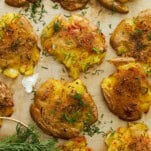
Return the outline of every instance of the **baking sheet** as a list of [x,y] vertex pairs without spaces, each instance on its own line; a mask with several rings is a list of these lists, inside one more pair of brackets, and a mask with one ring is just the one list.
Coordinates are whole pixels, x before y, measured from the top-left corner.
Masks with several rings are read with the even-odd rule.
[[[110,112],[105,103],[102,96],[100,89],[100,83],[102,79],[110,74],[116,70],[113,65],[109,64],[107,60],[111,58],[116,57],[115,53],[111,47],[110,48],[109,41],[110,35],[117,25],[122,19],[131,17],[136,16],[141,11],[151,7],[151,0],[134,0],[128,3],[130,12],[126,15],[115,13],[104,8],[97,2],[92,0],[90,2],[87,6],[87,9],[71,12],[63,10],[59,5],[58,9],[53,9],[54,3],[50,0],[43,0],[44,5],[47,12],[43,18],[44,22],[49,23],[55,15],[62,14],[66,15],[75,14],[84,14],[81,12],[85,12],[85,17],[95,24],[99,24],[97,23],[100,22],[100,26],[106,38],[107,50],[107,55],[102,64],[98,66],[94,66],[93,68],[89,69],[87,73],[82,73],[80,78],[87,87],[88,90],[91,94],[97,106],[99,115],[99,120],[102,122],[98,125],[102,133],[96,134],[92,137],[87,136],[88,145],[95,151],[105,151],[107,150],[104,143],[103,133],[111,129],[115,129],[118,127],[127,124],[122,120],[118,119],[115,115]],[[21,83],[23,76],[21,75],[15,79],[10,79],[0,74],[0,80],[4,81],[12,90],[14,94],[15,105],[15,109],[14,113],[12,117],[21,121],[27,124],[34,123],[30,116],[29,109],[30,105],[33,101],[33,93],[27,94],[24,89]],[[35,73],[39,73],[39,77],[35,86],[35,90],[45,81],[49,78],[61,79],[68,80],[72,80],[68,76],[67,72],[62,71],[66,68],[64,66],[56,61],[50,56],[46,56],[41,54],[40,60],[35,68]],[[15,126],[12,122],[4,121],[3,126],[0,130],[0,138],[7,136],[15,132]],[[18,12],[21,10],[18,8],[10,7],[4,3],[4,0],[0,0],[0,16],[8,12]],[[151,129],[151,109],[147,114],[143,115],[142,119],[139,121],[144,121]],[[43,27],[42,23],[35,24],[35,23],[31,21],[32,25],[33,25],[35,30],[39,36]],[[46,138],[50,137],[46,135],[42,136]],[[48,69],[41,68],[44,66],[48,68]],[[96,73],[95,73],[97,69],[97,71],[101,71]]]

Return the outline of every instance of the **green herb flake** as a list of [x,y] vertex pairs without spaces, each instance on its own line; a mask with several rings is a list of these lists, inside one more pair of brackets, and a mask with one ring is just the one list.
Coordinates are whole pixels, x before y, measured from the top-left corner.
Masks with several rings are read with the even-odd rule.
[[88,11],[82,11],[81,14],[83,16],[85,16],[87,12]]
[[148,40],[151,41],[151,33],[149,33],[148,36]]
[[54,22],[54,30],[55,32],[59,32],[60,28],[60,25],[58,21]]
[[65,112],[62,116],[63,119],[69,123],[73,124],[73,123],[77,122],[77,116],[75,114],[70,117],[69,117]]
[[83,106],[84,104],[82,97],[80,93],[76,92],[72,97],[71,95],[72,98],[78,100],[79,102],[79,106]]
[[41,68],[46,69],[48,69],[48,67],[42,66],[41,67]]
[[45,13],[47,13],[47,12],[44,7],[44,4],[42,4],[41,0],[36,0],[35,2],[27,5],[24,5],[26,6],[22,8],[19,12],[20,14],[25,16],[29,19],[33,21],[33,22],[37,24],[38,23],[42,23],[42,25],[45,25],[45,21],[43,20],[42,19]]
[[67,15],[65,14],[63,15],[67,18],[71,17],[71,14]]
[[71,41],[66,41],[66,44],[69,45],[73,44],[73,42]]
[[104,115],[105,114],[101,114],[101,119],[103,119]]
[[99,127],[94,124],[94,125],[91,126],[87,125],[84,127],[84,134],[86,134],[90,136],[91,137],[95,134],[100,134],[101,132],[99,128]]
[[97,49],[99,48],[94,47],[93,46],[92,51],[98,54],[103,52],[104,51]]
[[98,29],[98,32],[101,33],[102,33],[102,31],[100,27],[100,21],[97,21],[96,27],[97,25]]
[[143,32],[143,30],[141,29],[136,29],[134,35],[141,36],[142,36]]
[[55,4],[51,7],[54,9],[58,9],[58,4]]
[[99,76],[101,72],[104,72],[104,70],[94,70],[96,71],[91,74],[94,75],[98,75]]
[[109,28],[111,29],[112,28],[112,24],[109,24]]

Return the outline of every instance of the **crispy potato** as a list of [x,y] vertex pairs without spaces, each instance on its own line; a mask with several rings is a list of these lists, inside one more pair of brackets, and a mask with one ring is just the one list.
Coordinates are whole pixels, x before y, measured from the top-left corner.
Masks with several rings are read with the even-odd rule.
[[[13,95],[11,91],[7,86],[7,85],[0,81],[0,116],[11,116],[13,112],[13,105],[14,107],[13,99]],[[2,124],[2,120],[0,120],[0,128]]]
[[70,83],[52,79],[50,79],[47,81],[36,91],[34,99],[34,103],[32,104],[30,109],[31,115],[34,120],[42,130],[48,134],[56,137],[68,139],[71,138],[78,136],[79,134],[83,129],[86,125],[90,125],[96,121],[98,117],[97,110],[96,106],[90,95],[87,91],[86,87],[84,86],[80,80],[76,80],[76,81]]
[[127,121],[132,121],[140,119],[143,112],[147,113],[149,109],[151,101],[151,87],[148,82],[143,69],[138,63],[132,62],[124,64],[124,62],[118,64],[116,60],[115,62],[116,67],[117,65],[117,72],[114,73],[107,78],[103,79],[102,83],[101,81],[101,86],[105,100],[106,101],[109,108],[112,112],[120,118]]
[[113,11],[121,13],[128,13],[129,11],[128,7],[123,3],[125,3],[129,1],[130,0],[98,0],[103,6]]
[[61,15],[54,18],[52,22],[47,26],[43,29],[41,37],[41,43],[44,49],[54,56],[69,69],[69,75],[75,79],[79,78],[80,74],[81,71],[85,71],[90,67],[95,64],[100,64],[105,56],[106,52],[106,48],[105,39],[102,33],[100,33],[98,28],[92,24],[85,18],[81,16],[77,16],[75,15],[68,18],[65,18],[65,17]]
[[36,0],[5,0],[5,1],[8,5],[16,7],[20,7],[23,6],[29,2],[34,2]]
[[110,42],[112,46],[115,50],[117,54],[117,55],[125,57],[132,57],[136,59],[136,61],[140,63],[143,67],[147,75],[151,75],[151,50],[150,52],[151,46],[151,9],[141,12],[137,17],[136,17],[128,19],[125,19],[121,21],[112,34],[110,41]]
[[8,13],[3,16],[0,20],[0,69],[1,73],[11,78],[16,78],[19,74],[20,73],[26,75],[31,75],[33,72],[35,64],[38,62],[40,51],[39,53],[39,49],[37,46],[37,36],[33,30],[33,29],[31,25],[26,18],[18,14],[10,13]]
[[81,9],[84,7],[85,7],[85,5],[90,1],[88,0],[52,0],[58,2],[59,2],[63,8],[67,10],[72,11],[76,10]]
[[59,147],[60,151],[93,151],[91,149],[87,147],[87,145],[86,138],[83,136],[78,136],[80,137],[76,137],[66,142],[61,146]]
[[142,151],[151,151],[151,136],[149,132],[148,131],[148,127],[143,123],[128,123],[128,126],[126,127],[120,127],[115,131],[110,131],[105,140],[105,141],[108,148],[108,151]]

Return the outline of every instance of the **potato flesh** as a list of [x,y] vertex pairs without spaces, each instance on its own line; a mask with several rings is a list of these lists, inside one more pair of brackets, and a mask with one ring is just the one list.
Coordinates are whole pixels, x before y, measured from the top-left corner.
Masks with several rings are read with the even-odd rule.
[[[11,116],[13,112],[13,105],[14,107],[13,99],[13,95],[11,91],[4,83],[0,81],[0,116],[6,116],[4,117]],[[2,120],[0,120],[0,128],[2,124]]]
[[33,31],[32,27],[25,17],[22,16],[18,14],[8,13],[3,16],[0,21],[0,68],[2,73],[7,76],[11,78],[16,78],[19,74],[20,73],[26,75],[31,75],[33,72],[35,64],[38,62],[39,56],[39,49],[37,46],[37,37],[36,35]]
[[97,120],[97,109],[90,95],[85,88],[80,80],[76,80],[76,81],[70,83],[68,82],[64,83],[60,81],[52,79],[50,79],[44,83],[36,92],[34,102],[31,107],[30,111],[33,118],[40,127],[48,134],[61,138],[72,138],[79,135],[79,134],[83,129],[86,121],[89,126]]
[[151,26],[151,16],[151,10],[149,9],[150,10],[146,10],[140,13],[137,17],[123,20],[121,21],[112,34],[110,41],[111,45],[119,56],[126,57],[132,57],[136,59],[136,61],[140,63],[143,67],[147,75],[151,75],[151,65],[150,67],[151,61],[151,55],[150,51],[151,47],[151,32],[150,34]]
[[140,119],[142,113],[144,112],[144,113],[148,112],[151,102],[151,88],[146,78],[143,70],[139,64],[134,63],[130,63],[128,64],[120,65],[117,72],[111,75],[107,78],[103,79],[102,84],[101,82],[101,87],[103,91],[105,98],[106,101],[110,110],[120,118],[128,121]]
[[[50,54],[54,56],[61,62],[69,69],[69,75],[75,79],[77,79],[80,75],[80,71],[85,71],[94,64],[100,64],[105,56],[106,47],[105,42],[104,36],[100,33],[99,33],[98,29],[87,20],[84,18],[80,16],[72,16],[68,18],[68,19],[62,16],[58,16],[46,27],[45,27],[42,33],[41,38],[41,42],[44,49],[48,51]],[[60,26],[57,28],[59,28],[57,32],[55,32],[57,26]]]
[[84,136],[80,136],[75,138],[74,138],[68,141],[61,146],[59,147],[60,151],[74,151],[72,150],[79,151],[91,151],[91,149],[87,147],[87,145],[86,138]]
[[128,123],[128,126],[126,127],[120,127],[115,131],[110,132],[107,136],[105,140],[105,142],[108,148],[108,151],[127,151],[150,151],[151,139],[148,132],[148,127],[143,123]]

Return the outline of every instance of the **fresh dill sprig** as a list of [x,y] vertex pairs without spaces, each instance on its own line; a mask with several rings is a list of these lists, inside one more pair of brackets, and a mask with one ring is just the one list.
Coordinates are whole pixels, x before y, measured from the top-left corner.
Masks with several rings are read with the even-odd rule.
[[59,149],[60,148],[56,147],[56,142],[58,142],[54,139],[50,139],[45,141],[40,141],[39,138],[39,134],[35,131],[34,127],[25,128],[19,124],[16,127],[16,134],[15,134],[4,139],[0,141],[0,151],[59,151]]

